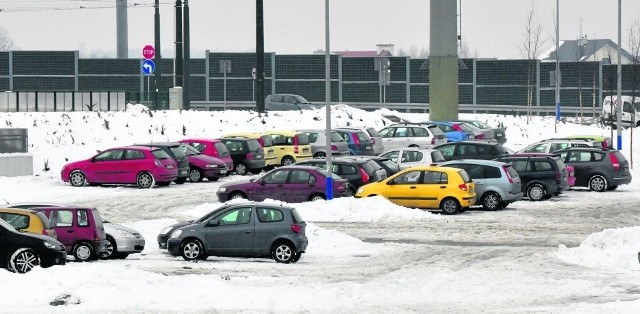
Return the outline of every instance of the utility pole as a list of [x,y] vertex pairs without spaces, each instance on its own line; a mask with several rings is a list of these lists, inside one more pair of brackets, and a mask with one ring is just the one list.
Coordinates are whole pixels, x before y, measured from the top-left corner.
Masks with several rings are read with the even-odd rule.
[[256,89],[255,94],[256,104],[256,108],[259,113],[264,113],[265,109],[264,80],[265,80],[264,69],[264,36],[263,13],[263,0],[256,0]]
[[182,0],[176,0],[175,5],[175,54],[174,67],[175,71],[174,82],[174,86],[183,86],[183,63],[183,32],[182,27],[183,23],[182,18]]
[[127,0],[116,0],[116,7],[117,39],[117,59],[128,59],[128,37],[127,4]]
[[555,88],[556,110],[555,120],[554,127],[554,133],[557,133],[557,125],[560,120],[561,109],[560,108],[560,70],[559,39],[559,0],[556,0],[556,7],[557,5],[556,14],[556,63]]
[[[621,54],[621,47],[622,43],[621,36],[621,0],[618,0],[618,40],[617,57],[618,61],[617,66],[617,121],[617,150],[622,150],[622,138],[621,129],[622,127],[621,122],[622,118],[623,104],[621,92],[622,88],[622,77]],[[633,99],[632,104],[633,106]]]
[[187,110],[190,109],[190,92],[191,88],[190,83],[190,25],[188,0],[184,0],[184,8],[183,13],[184,17],[183,40],[184,45],[183,48],[184,55],[183,62],[183,108]]
[[161,72],[162,68],[161,63],[161,48],[160,25],[159,0],[155,0],[154,25],[154,38],[155,58],[155,62],[156,66],[154,74],[155,98],[155,102],[154,107],[156,110],[159,109],[159,94],[161,83]]
[[326,114],[326,161],[327,171],[329,174],[326,179],[325,195],[327,200],[333,199],[333,183],[332,172],[331,125],[331,82],[330,59],[330,41],[329,4],[329,0],[325,0],[325,92]]

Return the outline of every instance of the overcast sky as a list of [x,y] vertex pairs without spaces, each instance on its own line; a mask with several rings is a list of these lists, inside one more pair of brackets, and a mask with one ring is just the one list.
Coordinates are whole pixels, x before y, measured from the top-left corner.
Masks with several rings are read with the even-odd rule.
[[[6,30],[20,50],[80,50],[82,56],[115,57],[116,45],[115,0],[0,0],[0,26]],[[331,50],[374,50],[377,43],[393,43],[396,49],[429,49],[429,0],[331,0]],[[521,58],[517,45],[523,41],[524,24],[533,0],[461,0],[462,26],[462,37],[471,57]],[[202,57],[205,50],[237,52],[255,51],[255,0],[190,0],[189,4],[191,11],[191,29],[192,57]],[[324,0],[264,0],[265,51],[283,54],[307,54],[324,47]],[[617,0],[560,0],[560,39],[576,39],[580,33],[580,25],[582,20],[582,32],[589,38],[608,38],[617,43]],[[144,44],[153,44],[153,8],[139,6],[128,10],[129,43],[130,57],[139,57]],[[173,56],[174,0],[161,0],[161,14],[162,50],[164,56]],[[551,38],[554,33],[553,16],[557,2],[553,0],[535,0],[535,10],[543,29],[543,51],[553,45]],[[640,18],[640,0],[622,0],[623,11],[622,20],[623,47],[625,47],[630,25]],[[152,4],[154,0],[128,0],[129,4]],[[99,6],[108,8],[64,10],[59,9],[80,6],[91,8]]]

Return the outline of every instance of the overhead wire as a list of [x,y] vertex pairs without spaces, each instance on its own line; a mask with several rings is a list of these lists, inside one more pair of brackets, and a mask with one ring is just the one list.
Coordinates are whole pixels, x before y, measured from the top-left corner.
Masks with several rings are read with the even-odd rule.
[[[48,0],[38,0],[37,2],[45,6],[25,5],[25,2],[31,2],[29,1],[20,1],[19,3],[0,0],[0,13],[17,12],[45,12],[58,11],[83,10],[114,9],[118,7],[113,0]],[[128,2],[126,6],[128,8],[144,8],[155,7],[155,2],[145,3],[141,1],[137,1],[135,2]],[[164,5],[173,4],[173,2],[160,2],[159,5]],[[76,3],[80,2],[83,4],[72,4],[68,2]],[[106,4],[106,2],[110,2],[113,4]],[[43,4],[42,2],[48,2],[47,4]]]

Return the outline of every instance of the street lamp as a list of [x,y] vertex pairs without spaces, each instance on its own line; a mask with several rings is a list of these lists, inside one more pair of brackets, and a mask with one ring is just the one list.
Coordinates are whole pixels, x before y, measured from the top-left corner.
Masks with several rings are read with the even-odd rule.
[[326,164],[328,175],[326,179],[326,199],[330,201],[333,197],[332,159],[331,140],[331,99],[330,54],[330,48],[329,7],[329,0],[325,0],[325,92],[326,114],[326,139],[327,137],[326,146]]

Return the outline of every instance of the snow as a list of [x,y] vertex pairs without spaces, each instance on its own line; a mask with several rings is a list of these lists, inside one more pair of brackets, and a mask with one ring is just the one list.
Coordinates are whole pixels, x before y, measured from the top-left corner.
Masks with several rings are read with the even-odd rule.
[[[98,150],[150,141],[175,141],[188,137],[218,137],[226,132],[325,127],[325,110],[271,113],[266,117],[250,111],[150,111],[142,105],[129,105],[125,112],[0,113],[0,126],[29,129],[29,153],[34,159],[34,176],[0,177],[0,197],[8,202],[37,201],[81,204],[98,208],[103,218],[137,229],[147,241],[143,254],[131,254],[127,259],[81,263],[70,261],[64,266],[37,269],[22,275],[0,270],[0,280],[4,288],[0,294],[0,313],[171,312],[392,312],[590,312],[636,312],[640,305],[637,283],[640,278],[640,220],[636,218],[640,196],[640,171],[632,169],[635,181],[612,192],[596,193],[577,188],[545,202],[518,201],[501,212],[473,210],[454,216],[398,206],[381,197],[361,199],[345,198],[320,202],[293,204],[307,222],[308,249],[298,264],[283,265],[267,259],[210,257],[207,261],[194,263],[169,255],[156,246],[158,231],[176,222],[198,218],[221,205],[214,194],[221,183],[251,178],[231,176],[217,182],[189,183],[143,190],[127,186],[74,188],[59,179],[63,164],[92,156]],[[579,125],[574,117],[558,124],[556,133],[553,117],[534,117],[528,122],[525,116],[484,114],[460,114],[463,119],[477,118],[492,125],[504,124],[508,140],[506,147],[517,150],[540,139],[558,136],[584,134],[611,136],[611,130],[594,125]],[[379,129],[391,123],[381,115],[393,114],[414,122],[428,120],[428,115],[379,110],[372,113],[337,104],[332,111],[332,125],[365,125]],[[623,130],[624,155],[631,160],[630,130]],[[636,140],[632,153],[636,158],[640,149]],[[64,305],[49,305],[56,298]],[[44,171],[45,161],[51,170]]]

